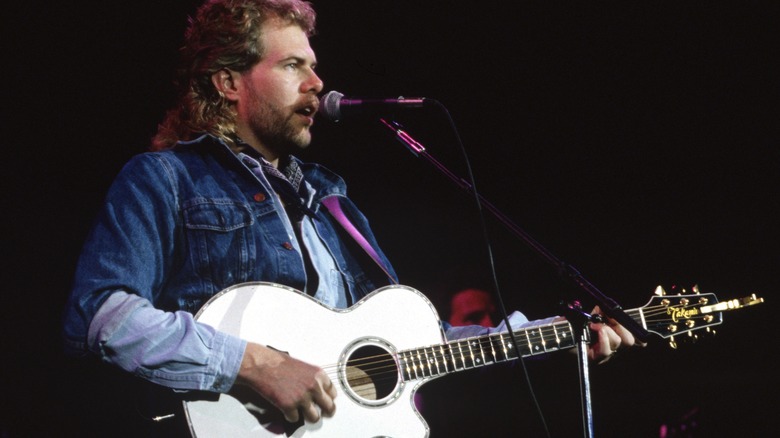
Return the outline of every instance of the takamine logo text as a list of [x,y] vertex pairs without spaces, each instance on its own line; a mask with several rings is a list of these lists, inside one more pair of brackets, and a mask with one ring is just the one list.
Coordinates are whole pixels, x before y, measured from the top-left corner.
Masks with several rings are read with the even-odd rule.
[[667,314],[670,315],[673,322],[678,322],[682,319],[688,319],[694,316],[699,314],[699,308],[693,308],[687,309],[683,307],[667,307]]

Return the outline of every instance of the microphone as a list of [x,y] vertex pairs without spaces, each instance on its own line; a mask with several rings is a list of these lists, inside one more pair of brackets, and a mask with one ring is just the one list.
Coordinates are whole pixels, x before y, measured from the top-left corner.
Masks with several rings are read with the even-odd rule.
[[345,116],[349,117],[354,114],[365,113],[379,114],[398,109],[409,108],[420,108],[427,104],[427,99],[419,97],[407,98],[402,97],[383,99],[370,99],[346,97],[341,93],[337,91],[330,91],[321,97],[320,101],[319,112],[328,120],[334,122],[338,122]]

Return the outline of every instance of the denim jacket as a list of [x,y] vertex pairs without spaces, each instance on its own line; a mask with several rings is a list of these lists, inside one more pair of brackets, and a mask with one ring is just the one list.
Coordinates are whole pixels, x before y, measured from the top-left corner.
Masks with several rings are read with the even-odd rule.
[[[193,141],[178,144],[173,150],[140,154],[129,161],[112,184],[105,203],[87,239],[76,270],[73,289],[65,312],[64,329],[66,349],[77,352],[93,351],[103,359],[147,379],[173,388],[227,391],[235,379],[245,343],[194,321],[192,315],[212,296],[229,286],[248,281],[269,281],[304,290],[307,272],[283,207],[267,181],[256,176],[225,144],[211,136],[205,135]],[[314,195],[310,206],[316,233],[332,256],[348,293],[347,302],[354,302],[380,286],[397,280],[392,267],[378,246],[365,217],[346,196],[346,186],[341,178],[318,164],[299,163]],[[338,196],[342,209],[379,255],[393,279],[389,279],[345,233],[319,202],[330,196]],[[117,343],[135,350],[135,356],[118,353]]]

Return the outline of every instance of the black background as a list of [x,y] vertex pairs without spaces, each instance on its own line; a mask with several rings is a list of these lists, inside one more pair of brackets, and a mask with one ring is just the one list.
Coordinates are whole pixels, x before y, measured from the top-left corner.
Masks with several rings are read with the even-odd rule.
[[[661,424],[687,423],[693,436],[767,436],[777,429],[771,417],[776,403],[776,332],[770,313],[777,291],[778,199],[778,6],[773,2],[591,2],[483,2],[473,5],[444,1],[319,1],[314,2],[319,14],[319,34],[312,39],[326,88],[361,97],[425,96],[441,102],[449,111],[464,145],[480,193],[511,220],[626,308],[644,306],[656,285],[690,288],[694,283],[723,300],[759,293],[768,303],[725,315],[717,336],[672,351],[662,339],[591,371],[596,436],[657,437]],[[59,318],[81,242],[112,178],[130,156],[144,151],[172,97],[172,73],[186,20],[198,1],[177,2],[31,2],[5,7],[3,33],[3,284],[7,285],[3,309],[3,436],[79,435],[95,400],[91,367],[73,363],[59,352]],[[414,157],[372,118],[315,124],[315,142],[301,157],[324,164],[348,179],[351,196],[364,210],[404,282],[434,298],[459,285],[480,284],[490,269],[474,203],[424,160]],[[486,216],[497,275],[505,306],[538,318],[560,313],[559,301],[579,299],[589,308],[594,301],[558,277],[555,270],[497,222]],[[542,433],[524,382],[493,385],[460,384],[461,410],[451,411],[452,425],[490,421],[506,436]],[[581,435],[575,356],[559,354],[527,365],[552,436]],[[429,152],[457,175],[467,177],[465,162],[445,115],[434,107],[394,115]],[[487,398],[507,401],[513,416],[488,419],[466,417],[469,399],[480,405]],[[451,391],[445,378],[430,384],[431,390]],[[121,436],[120,424],[106,436]]]

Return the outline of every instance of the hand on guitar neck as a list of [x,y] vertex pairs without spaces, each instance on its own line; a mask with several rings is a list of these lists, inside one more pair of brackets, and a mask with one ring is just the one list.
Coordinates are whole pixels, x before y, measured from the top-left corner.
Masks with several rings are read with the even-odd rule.
[[[588,348],[588,358],[600,364],[606,362],[616,354],[619,350],[631,347],[635,345],[641,346],[645,346],[645,343],[637,343],[635,338],[631,332],[613,319],[603,315],[604,322],[598,323],[590,323],[590,328],[596,335],[595,339],[590,344]],[[601,315],[600,309],[597,305],[592,312],[593,315]]]
[[[467,288],[459,290],[452,294],[446,307],[449,311],[448,322],[453,326],[461,327],[472,325],[477,325],[488,328],[496,325],[496,306],[491,294],[483,289],[477,288]],[[600,315],[605,322],[589,323],[589,327],[594,334],[588,349],[588,355],[589,359],[598,363],[603,363],[610,359],[620,349],[628,348],[637,344],[634,335],[615,320],[602,315],[601,309],[597,305],[590,315]],[[562,317],[557,321],[565,321],[566,319]],[[498,327],[505,327],[504,323]]]

